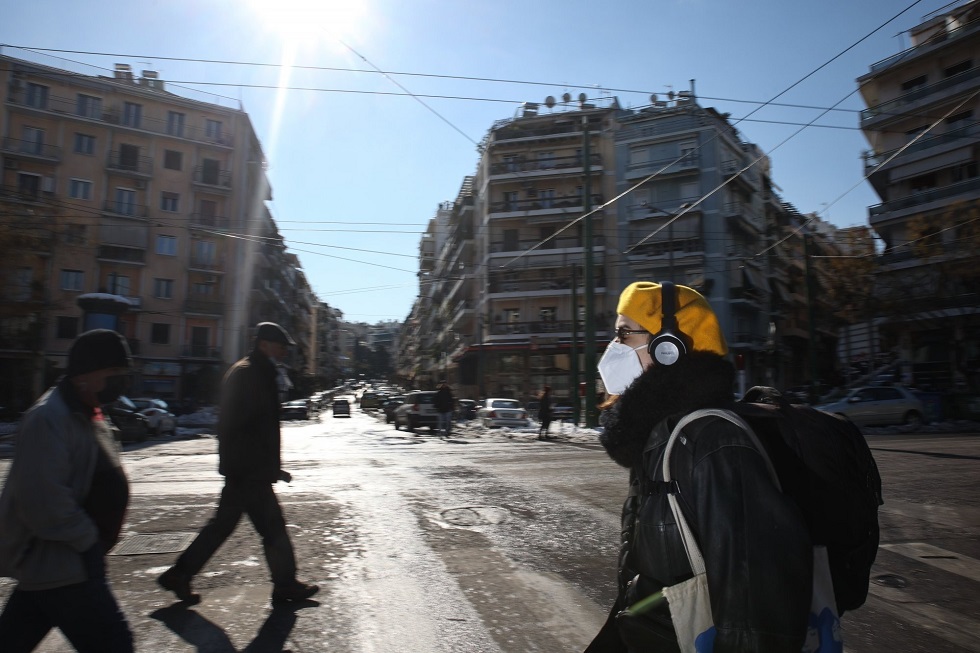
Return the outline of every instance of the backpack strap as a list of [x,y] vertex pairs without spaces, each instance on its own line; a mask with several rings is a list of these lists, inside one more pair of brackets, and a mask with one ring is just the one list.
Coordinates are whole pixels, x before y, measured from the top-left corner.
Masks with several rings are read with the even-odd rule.
[[[760,452],[775,486],[781,491],[781,486],[774,468],[764,448],[752,428],[740,417],[731,411],[719,409],[700,409],[692,412],[682,418],[672,430],[664,452],[662,470],[664,481],[670,487],[676,487],[670,468],[670,460],[671,454],[683,428],[695,420],[712,416],[724,419],[734,424],[746,432],[754,447]],[[688,523],[680,507],[676,492],[672,491],[668,493],[668,501],[675,520],[679,528],[687,558],[694,574],[698,575],[706,572],[703,557]]]

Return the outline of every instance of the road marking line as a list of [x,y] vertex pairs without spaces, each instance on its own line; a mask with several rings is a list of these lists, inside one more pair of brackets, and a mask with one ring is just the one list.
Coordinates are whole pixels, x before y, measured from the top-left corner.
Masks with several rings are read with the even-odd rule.
[[976,633],[980,632],[980,622],[928,603],[914,601],[910,594],[898,589],[880,586],[872,582],[869,589],[869,602],[873,607],[885,610],[919,628],[930,631],[935,635],[965,650],[980,653],[980,645]]
[[955,574],[980,582],[980,560],[946,550],[926,543],[916,542],[906,543],[883,544],[878,547]]

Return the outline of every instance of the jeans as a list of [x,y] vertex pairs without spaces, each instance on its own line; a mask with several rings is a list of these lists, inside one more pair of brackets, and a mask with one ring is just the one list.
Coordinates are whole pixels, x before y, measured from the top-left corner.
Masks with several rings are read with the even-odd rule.
[[447,436],[451,435],[453,416],[453,411],[443,412],[438,413],[438,429],[440,433],[443,433]]
[[175,566],[178,572],[191,576],[196,575],[236,528],[243,514],[247,514],[261,537],[266,559],[274,585],[286,585],[294,581],[296,576],[296,564],[294,552],[288,536],[282,511],[271,484],[267,482],[226,479],[216,512],[184,553],[179,557]]
[[58,628],[79,653],[95,652],[128,653],[134,651],[133,637],[126,619],[110,590],[107,579],[102,577],[80,583],[47,590],[27,591],[17,589],[11,594],[0,618],[0,649],[8,653],[26,653],[33,650],[44,638],[52,628]]

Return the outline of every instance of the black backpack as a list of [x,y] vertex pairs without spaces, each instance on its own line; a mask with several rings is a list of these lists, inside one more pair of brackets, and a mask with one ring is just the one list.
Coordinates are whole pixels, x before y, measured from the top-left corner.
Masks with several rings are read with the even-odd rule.
[[813,545],[826,545],[839,615],[858,608],[865,602],[869,587],[870,571],[875,559],[879,542],[878,507],[883,504],[881,479],[875,461],[864,437],[853,423],[844,418],[819,411],[809,406],[790,404],[776,389],[758,386],[750,389],[734,407],[734,412],[746,420],[755,431],[770,457],[784,491],[796,501],[804,515]]

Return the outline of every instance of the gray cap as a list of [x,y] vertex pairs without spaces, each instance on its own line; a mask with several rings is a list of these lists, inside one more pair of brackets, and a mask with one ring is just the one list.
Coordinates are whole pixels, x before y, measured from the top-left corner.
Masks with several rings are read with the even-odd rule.
[[284,345],[293,346],[296,344],[283,327],[273,322],[262,322],[257,325],[256,330],[256,339],[280,343]]

